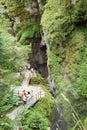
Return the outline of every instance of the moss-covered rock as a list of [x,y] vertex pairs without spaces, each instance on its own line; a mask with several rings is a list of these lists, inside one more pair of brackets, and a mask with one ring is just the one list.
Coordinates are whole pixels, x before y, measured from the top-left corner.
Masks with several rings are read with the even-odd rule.
[[17,29],[19,30],[15,30],[17,31],[17,35],[19,42],[23,44],[24,43],[28,42],[29,38],[32,39],[36,37],[37,38],[40,34],[40,29],[38,24],[34,24],[30,22],[27,23],[21,27],[21,26]]
[[[86,117],[86,106],[82,107],[81,106],[85,100],[86,97],[87,99],[87,94],[86,87],[87,87],[85,78],[87,77],[85,72],[86,72],[87,68],[86,70],[87,63],[86,65],[86,53],[87,45],[86,47],[87,39],[87,35],[85,27],[86,28],[87,28],[86,21],[87,12],[86,7],[87,2],[83,0],[78,1],[77,0],[75,4],[71,4],[73,3],[69,1],[62,1],[62,2],[57,0],[53,1],[52,0],[48,0],[47,4],[45,6],[44,11],[41,22],[44,30],[46,30],[47,34],[47,40],[50,41],[46,44],[49,44],[48,57],[48,61],[49,73],[52,79],[54,79],[55,84],[57,88],[58,99],[61,103],[63,99],[60,101],[60,96],[61,92],[63,93],[67,96],[71,103],[73,102],[77,102],[72,106],[74,106],[79,115],[83,121]],[[69,126],[69,130],[72,128],[71,123],[72,122],[71,115],[69,115],[67,116],[69,117],[65,116]],[[67,104],[64,105],[65,112],[66,114],[66,110]],[[81,113],[81,110],[83,110],[84,108],[84,113]],[[79,110],[78,109],[78,105],[80,105]],[[77,24],[77,28],[76,26]]]

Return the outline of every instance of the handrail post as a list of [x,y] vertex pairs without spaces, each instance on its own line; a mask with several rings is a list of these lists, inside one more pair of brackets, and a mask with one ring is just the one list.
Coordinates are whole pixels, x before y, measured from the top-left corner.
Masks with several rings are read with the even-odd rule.
[[38,93],[38,101],[39,99],[39,91]]
[[41,97],[41,90],[39,93],[39,100]]
[[36,102],[38,99],[38,97],[36,93]]
[[33,90],[31,90],[30,93],[33,97]]

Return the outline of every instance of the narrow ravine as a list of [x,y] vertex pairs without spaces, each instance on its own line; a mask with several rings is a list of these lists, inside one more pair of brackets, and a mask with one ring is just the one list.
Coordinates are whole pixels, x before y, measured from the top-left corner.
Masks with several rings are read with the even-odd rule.
[[[14,121],[17,115],[22,110],[20,96],[20,95],[24,88],[27,91],[33,91],[33,100],[30,106],[28,103],[29,109],[34,103],[34,105],[28,113],[27,116],[23,116],[23,119],[17,123],[17,127],[14,127],[14,129],[23,130],[21,129],[28,130],[28,128],[32,130],[36,129],[39,130],[73,130],[87,130],[87,115],[86,111],[87,105],[87,89],[86,91],[87,85],[87,40],[87,1],[83,0],[49,0],[1,0],[0,5],[0,50],[1,61],[2,65],[0,66],[1,78],[1,95],[0,117],[1,117],[0,121],[1,125],[0,128],[3,130],[10,130],[13,124],[11,124],[10,119]],[[26,69],[26,67],[29,72],[32,67],[36,72],[38,77],[30,78],[26,78],[21,71]],[[9,90],[13,88],[13,96],[12,98]],[[37,100],[41,98],[41,92],[44,97],[42,100]],[[20,128],[21,123],[25,128]],[[16,73],[20,75],[18,79]],[[4,122],[9,118],[6,123]],[[18,86],[15,88],[14,90],[14,86]]]

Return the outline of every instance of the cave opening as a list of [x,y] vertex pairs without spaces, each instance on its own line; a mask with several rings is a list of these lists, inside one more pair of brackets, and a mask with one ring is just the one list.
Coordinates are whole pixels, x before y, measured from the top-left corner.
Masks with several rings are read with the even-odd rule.
[[39,43],[41,42],[35,42],[37,43],[33,43],[32,46],[32,52],[30,60],[30,64],[45,78],[49,77],[48,76],[47,60],[47,49],[46,45],[43,45],[43,46]]

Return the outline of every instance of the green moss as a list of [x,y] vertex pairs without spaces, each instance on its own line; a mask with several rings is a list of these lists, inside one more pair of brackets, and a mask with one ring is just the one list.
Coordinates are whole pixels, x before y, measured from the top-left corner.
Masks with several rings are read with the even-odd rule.
[[86,9],[87,5],[87,1],[83,0],[79,0],[79,2],[78,0],[74,7],[72,15],[72,18],[75,23],[86,21],[87,21],[87,7]]
[[38,73],[37,72],[37,77],[35,77],[31,78],[30,84],[32,85],[34,84],[38,85],[36,84],[41,85],[46,85],[47,83],[47,81]]
[[[59,94],[62,92],[66,94],[70,101],[75,103],[74,106],[78,113],[81,117],[81,118],[84,122],[86,111],[86,107],[83,103],[83,102],[87,96],[87,92],[86,89],[87,85],[86,81],[87,73],[86,74],[87,66],[86,61],[87,52],[87,48],[86,43],[87,45],[86,34],[86,29],[76,28],[73,32],[69,37],[67,42],[62,48],[58,48],[58,45],[53,43],[51,43],[50,49],[48,53],[48,62],[49,72],[51,76],[52,80],[53,78],[55,82],[55,84],[57,87],[58,99],[60,99]],[[66,116],[69,111],[64,110],[64,112],[66,119],[68,122],[69,130],[72,126],[70,125],[72,121],[71,116],[71,115]],[[66,103],[64,107],[64,109],[66,109]],[[81,113],[82,109],[84,112],[85,113]],[[79,99],[81,99],[80,95],[81,97],[82,95],[82,100]],[[77,101],[76,103],[74,102]],[[79,108],[78,106],[79,104]],[[79,100],[79,103],[78,101]]]
[[24,117],[23,119],[22,117],[22,121],[24,128],[24,130],[28,130],[26,129],[32,130],[36,130],[34,129],[39,130],[48,130],[48,127],[50,127],[50,121],[49,119],[52,112],[52,110],[54,106],[54,101],[51,95],[47,92],[46,91],[46,96],[34,105],[35,106],[31,108],[33,109],[30,109]]
[[[57,87],[58,99],[60,99],[59,95],[61,92],[65,93],[72,103],[79,100],[80,101],[75,103],[74,106],[83,121],[84,121],[86,112],[86,106],[82,107],[81,106],[87,95],[86,86],[87,88],[86,79],[87,75],[86,74],[87,66],[86,62],[87,50],[87,45],[86,47],[87,41],[87,32],[85,28],[87,27],[86,25],[81,25],[77,27],[74,26],[76,22],[81,22],[86,20],[87,11],[86,10],[86,2],[83,0],[78,1],[75,5],[73,5],[68,1],[67,0],[65,4],[58,1],[54,1],[54,5],[53,2],[50,0],[46,3],[45,10],[43,14],[41,24],[42,22],[43,28],[47,30],[47,37],[51,44],[50,45],[50,49],[48,53],[48,61],[47,61],[49,69],[49,73],[52,79],[54,79],[56,87]],[[70,118],[71,116],[71,111],[70,113],[67,117],[67,122],[69,122],[69,130],[73,127],[71,125],[72,119]],[[80,111],[78,111],[77,103],[78,104],[80,104],[79,109],[80,107]],[[84,114],[81,113],[81,109],[82,111],[84,108]],[[77,9],[77,14],[75,14],[75,12]],[[76,19],[73,19],[73,17],[75,18],[76,16]],[[82,100],[80,100],[81,98],[82,95]],[[81,8],[84,7],[84,9]],[[65,111],[64,111],[65,113],[67,112]]]
[[71,21],[71,13],[69,13],[69,11],[72,12],[71,11],[67,9],[67,4],[65,4],[70,2],[64,2],[66,1],[60,2],[60,0],[54,0],[56,1],[49,0],[45,6],[45,10],[42,16],[41,23],[44,29],[47,30],[47,36],[48,40],[50,40],[52,42],[56,42],[58,44],[61,42],[65,41],[67,36],[70,34],[74,27]]
[[26,20],[27,21],[30,17],[29,13],[25,10],[25,1],[19,0],[18,1],[14,0],[16,1],[12,0],[11,1],[9,0],[7,1],[5,1],[5,3],[7,7],[7,12],[9,16],[15,19],[17,17],[19,17],[21,22],[22,22]]
[[27,39],[31,38],[36,37],[39,35],[40,31],[40,29],[38,25],[37,24],[29,23],[25,25],[25,27],[20,28],[18,32],[17,30],[17,36],[19,40],[19,42],[23,44],[24,43],[25,43]]
[[87,117],[84,122],[85,126],[86,129],[87,127]]

